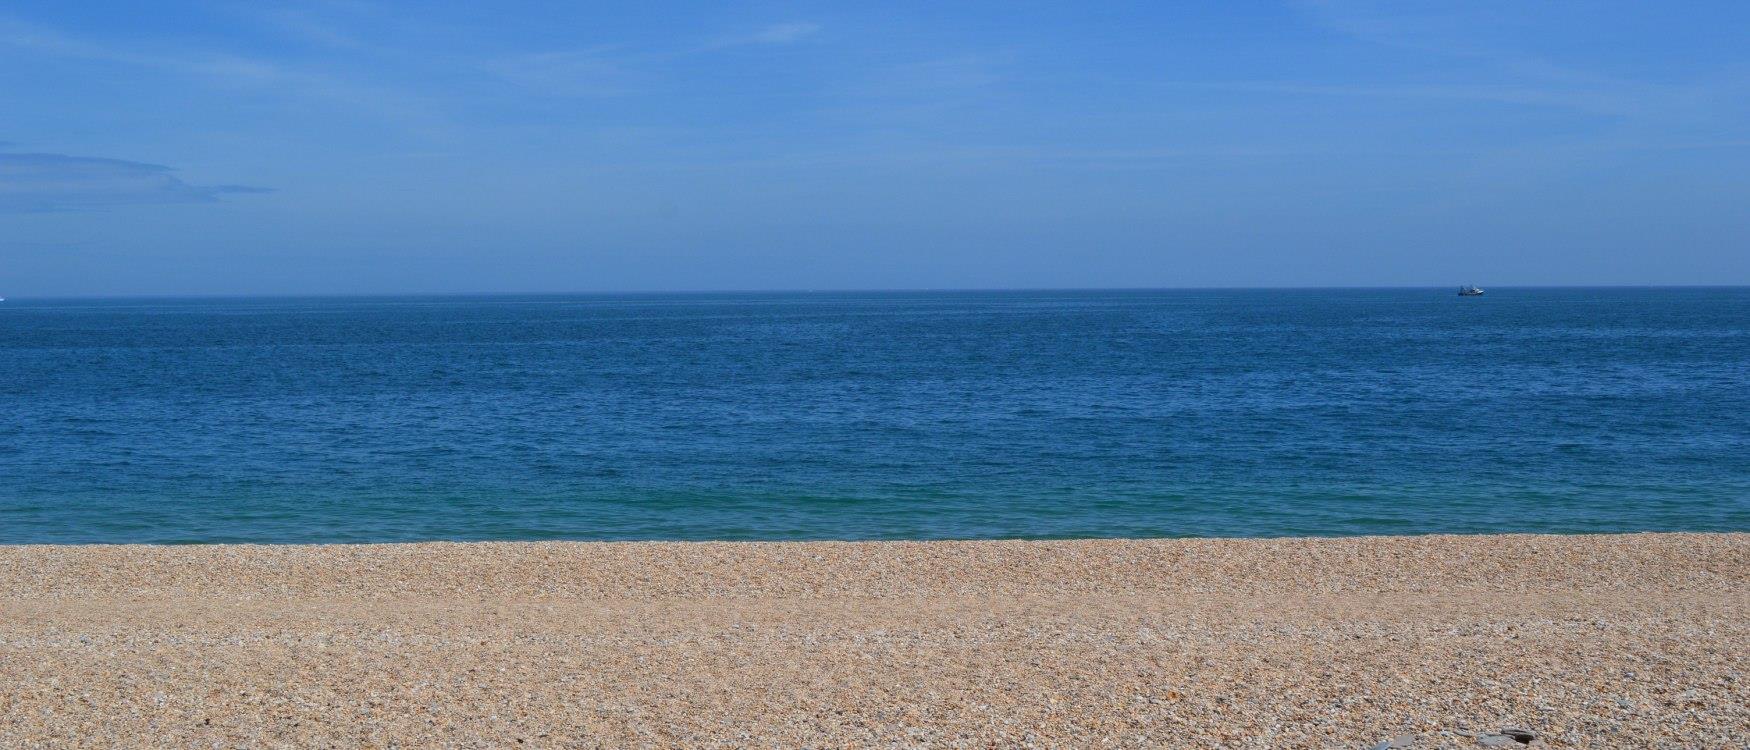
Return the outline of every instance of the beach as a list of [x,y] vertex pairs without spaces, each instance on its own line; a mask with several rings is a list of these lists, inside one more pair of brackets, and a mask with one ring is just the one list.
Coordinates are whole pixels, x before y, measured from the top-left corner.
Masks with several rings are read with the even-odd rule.
[[1750,534],[1545,535],[1169,540],[690,543],[430,543],[390,545],[0,546],[0,746],[565,747],[1199,747],[1324,748],[1520,746],[1501,730],[1528,729],[1533,747],[1746,747],[1750,738]]

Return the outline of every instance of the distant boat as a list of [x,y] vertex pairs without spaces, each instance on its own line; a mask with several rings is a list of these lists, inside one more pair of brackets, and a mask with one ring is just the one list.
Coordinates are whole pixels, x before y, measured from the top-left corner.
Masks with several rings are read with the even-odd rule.
[[1458,296],[1481,296],[1484,294],[1484,290],[1479,287],[1466,285],[1468,286],[1461,286],[1458,290]]

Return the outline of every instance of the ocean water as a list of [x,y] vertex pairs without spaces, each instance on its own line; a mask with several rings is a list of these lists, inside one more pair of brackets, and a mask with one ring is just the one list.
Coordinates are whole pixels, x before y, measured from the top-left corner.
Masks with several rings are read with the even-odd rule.
[[889,293],[289,299],[11,300],[0,305],[0,542],[346,542],[457,539],[806,539],[1230,536],[1750,529],[1750,289],[1726,289],[1491,289],[1486,298],[1458,298],[1452,289]]

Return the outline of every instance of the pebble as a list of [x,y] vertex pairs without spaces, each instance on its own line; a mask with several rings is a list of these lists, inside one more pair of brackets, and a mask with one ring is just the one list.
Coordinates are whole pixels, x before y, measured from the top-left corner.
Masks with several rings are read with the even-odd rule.
[[1532,730],[1516,727],[1508,727],[1500,730],[1500,733],[1509,737],[1522,744],[1527,744],[1536,739],[1536,734]]
[[1495,732],[1478,735],[1476,738],[1479,743],[1487,747],[1509,747],[1521,744],[1528,744],[1536,739],[1536,734],[1530,730],[1517,727],[1507,727]]
[[[1622,536],[1398,537],[1335,539],[835,543],[501,543],[299,546],[0,547],[0,747],[506,747],[881,747],[1138,747],[1367,748],[1445,750],[1460,747],[1750,748],[1750,703],[1741,677],[1750,666],[1750,534],[1643,534]],[[1539,731],[1517,739],[1508,721],[1535,721]],[[1637,710],[1608,711],[1613,694]]]

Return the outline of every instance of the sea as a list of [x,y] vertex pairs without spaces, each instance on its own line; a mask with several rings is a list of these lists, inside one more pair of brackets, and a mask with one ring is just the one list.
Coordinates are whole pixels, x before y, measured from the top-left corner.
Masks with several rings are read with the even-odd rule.
[[1492,288],[1481,298],[1442,289],[1028,291],[281,298],[12,299],[0,304],[0,543],[335,543],[440,540],[733,540],[1234,537],[1533,532],[1750,531],[1750,288]]

